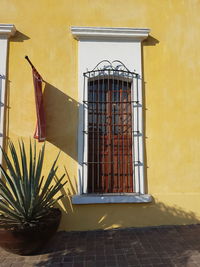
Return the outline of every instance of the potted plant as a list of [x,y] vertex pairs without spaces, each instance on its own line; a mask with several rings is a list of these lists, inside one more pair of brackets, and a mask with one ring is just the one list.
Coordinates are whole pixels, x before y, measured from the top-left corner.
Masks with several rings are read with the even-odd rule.
[[56,232],[60,222],[61,216],[61,211],[53,206],[63,195],[57,196],[57,194],[67,181],[63,182],[64,174],[60,178],[55,179],[58,167],[56,166],[59,154],[55,160],[46,178],[42,174],[42,170],[44,159],[45,149],[45,145],[43,145],[39,152],[36,151],[36,144],[33,145],[30,141],[30,147],[27,152],[23,141],[19,141],[19,152],[17,152],[16,148],[10,140],[8,145],[9,149],[8,153],[1,149],[6,168],[0,165],[0,169],[2,176],[0,180],[0,246],[6,250],[17,254],[26,255],[32,254],[38,251],[52,236]]

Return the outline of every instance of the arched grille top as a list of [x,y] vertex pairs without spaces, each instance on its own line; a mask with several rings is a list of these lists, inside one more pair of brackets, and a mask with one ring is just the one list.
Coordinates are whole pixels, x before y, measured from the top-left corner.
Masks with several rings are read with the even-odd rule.
[[88,71],[84,73],[84,76],[88,78],[92,78],[99,77],[103,76],[105,79],[105,76],[110,76],[114,77],[114,76],[119,78],[121,77],[122,79],[127,78],[129,79],[138,78],[138,76],[140,75],[133,71],[133,72],[128,69],[121,61],[117,60],[115,60],[111,62],[108,60],[103,60],[97,64],[94,68],[94,69]]

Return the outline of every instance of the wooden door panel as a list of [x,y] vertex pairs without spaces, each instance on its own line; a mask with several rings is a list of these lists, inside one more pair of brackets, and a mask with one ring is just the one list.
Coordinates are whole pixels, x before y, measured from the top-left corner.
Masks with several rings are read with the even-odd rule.
[[[98,86],[95,86],[96,90],[91,90],[92,97],[89,98],[98,102],[90,106],[89,121],[88,150],[88,188],[89,192],[100,193],[128,193],[133,192],[133,176],[132,135],[132,124],[131,101],[131,85],[121,88],[118,80],[116,84],[112,79],[110,82],[103,84],[107,84],[107,88],[98,90]],[[102,91],[103,97],[99,95]],[[102,99],[102,101],[98,101],[98,99]]]

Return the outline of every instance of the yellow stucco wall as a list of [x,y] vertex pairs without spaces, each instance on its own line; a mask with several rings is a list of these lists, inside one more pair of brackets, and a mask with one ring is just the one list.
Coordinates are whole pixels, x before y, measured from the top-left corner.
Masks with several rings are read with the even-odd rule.
[[[69,196],[59,202],[64,212],[60,229],[75,230],[121,227],[173,224],[187,224],[199,222],[200,218],[200,111],[199,103],[200,95],[200,54],[199,50],[200,36],[200,0],[56,0],[0,0],[0,23],[14,23],[18,32],[10,41],[8,79],[7,137],[15,141],[21,136],[27,141],[33,134],[35,126],[35,110],[31,71],[29,66],[24,59],[25,54],[30,57],[47,83],[44,92],[47,117],[46,171],[60,149],[62,152],[59,162],[61,174],[67,169],[69,181],[64,190]],[[146,167],[148,193],[153,195],[154,201],[149,204],[70,205],[70,196],[77,190],[77,125],[78,121],[77,54],[77,41],[73,39],[70,29],[72,25],[81,26],[124,27],[151,28],[151,37],[143,44],[143,58],[145,102],[145,135]]]

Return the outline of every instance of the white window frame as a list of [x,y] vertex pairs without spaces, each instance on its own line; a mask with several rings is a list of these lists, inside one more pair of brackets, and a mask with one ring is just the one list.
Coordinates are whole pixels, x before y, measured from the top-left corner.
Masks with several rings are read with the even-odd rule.
[[[7,72],[7,64],[8,50],[8,46],[9,38],[15,34],[16,30],[15,26],[12,24],[0,24],[0,146],[3,147],[3,143],[5,135],[4,130],[5,111],[6,103],[5,97],[6,95]],[[2,163],[2,153],[0,153],[0,163]]]
[[[78,194],[72,197],[72,203],[75,204],[111,203],[127,203],[150,202],[152,199],[150,195],[145,194],[144,162],[143,117],[142,92],[142,66],[141,43],[146,37],[147,39],[150,29],[122,28],[83,27],[71,27],[72,34],[75,39],[78,40],[78,68],[79,106],[78,152]],[[121,60],[129,70],[138,73],[139,77],[137,81],[139,103],[138,104],[137,112],[133,112],[134,116],[138,116],[138,135],[134,137],[134,143],[136,143],[134,153],[135,161],[139,163],[134,166],[139,170],[135,172],[135,193],[129,194],[92,194],[87,194],[87,169],[82,167],[87,155],[87,138],[84,139],[83,134],[83,114],[84,110],[83,96],[84,80],[83,73],[88,70],[92,70],[101,60],[110,60],[108,61]],[[86,120],[85,123],[87,126],[87,116],[85,116]],[[132,96],[135,97],[135,91]],[[138,173],[140,173],[140,177],[138,177]]]

